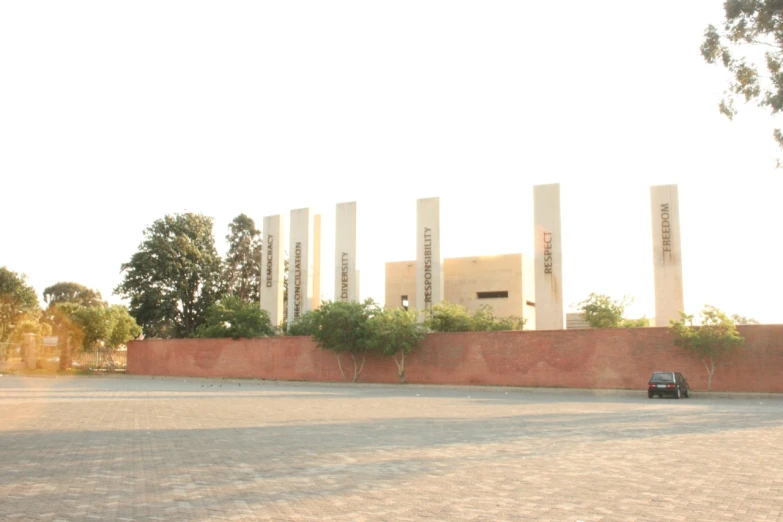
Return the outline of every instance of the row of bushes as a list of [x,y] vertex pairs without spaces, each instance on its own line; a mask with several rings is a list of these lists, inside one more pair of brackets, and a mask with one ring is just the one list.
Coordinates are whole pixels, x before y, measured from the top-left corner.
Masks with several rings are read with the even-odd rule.
[[468,312],[464,307],[444,302],[439,304],[421,322],[417,311],[400,308],[388,309],[381,307],[371,299],[360,302],[323,302],[318,309],[304,313],[290,324],[277,329],[272,325],[267,312],[254,305],[233,296],[211,306],[207,314],[206,323],[197,330],[196,337],[228,337],[239,338],[262,337],[275,335],[312,336],[321,348],[335,353],[341,373],[346,378],[341,355],[349,356],[353,364],[352,381],[356,381],[361,373],[368,353],[374,352],[390,357],[396,362],[401,383],[405,380],[404,367],[406,355],[417,346],[428,332],[448,332],[522,330],[525,320],[519,317],[496,318],[490,306],[482,307],[474,313]]

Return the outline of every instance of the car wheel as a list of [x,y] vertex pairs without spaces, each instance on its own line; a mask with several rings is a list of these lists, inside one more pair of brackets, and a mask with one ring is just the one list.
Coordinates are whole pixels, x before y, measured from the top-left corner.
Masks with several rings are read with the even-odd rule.
[[652,399],[653,398],[653,394],[649,392],[648,393],[648,399]]
[[686,389],[684,394],[685,398],[690,398],[690,390],[688,389]]
[[677,387],[676,394],[676,399],[681,399],[681,390],[678,388]]

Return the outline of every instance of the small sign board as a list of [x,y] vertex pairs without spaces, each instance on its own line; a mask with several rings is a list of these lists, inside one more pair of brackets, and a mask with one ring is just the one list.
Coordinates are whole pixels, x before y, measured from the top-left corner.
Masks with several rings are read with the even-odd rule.
[[48,347],[53,347],[58,345],[58,337],[56,336],[44,336],[43,338],[42,345]]

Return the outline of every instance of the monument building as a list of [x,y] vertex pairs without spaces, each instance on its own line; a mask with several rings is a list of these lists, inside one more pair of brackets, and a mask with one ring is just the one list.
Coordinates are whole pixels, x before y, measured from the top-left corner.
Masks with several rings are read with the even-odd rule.
[[[481,305],[491,305],[496,316],[517,316],[526,319],[526,329],[535,329],[535,285],[534,262],[532,258],[519,254],[507,254],[507,255],[446,258],[443,264],[443,300],[463,306],[470,311],[477,311]],[[417,261],[386,262],[385,275],[385,306],[389,308],[402,306],[416,308],[417,272]]]

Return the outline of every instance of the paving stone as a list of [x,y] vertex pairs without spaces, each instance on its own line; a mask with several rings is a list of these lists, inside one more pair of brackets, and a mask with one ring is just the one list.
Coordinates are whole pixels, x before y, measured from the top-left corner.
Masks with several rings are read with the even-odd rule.
[[484,388],[313,384],[223,380],[128,377],[33,378],[5,376],[0,385],[0,519],[23,520],[396,520],[642,520],[783,520],[783,451],[783,400],[743,398],[697,398],[686,400],[650,400],[630,394],[588,394]]

